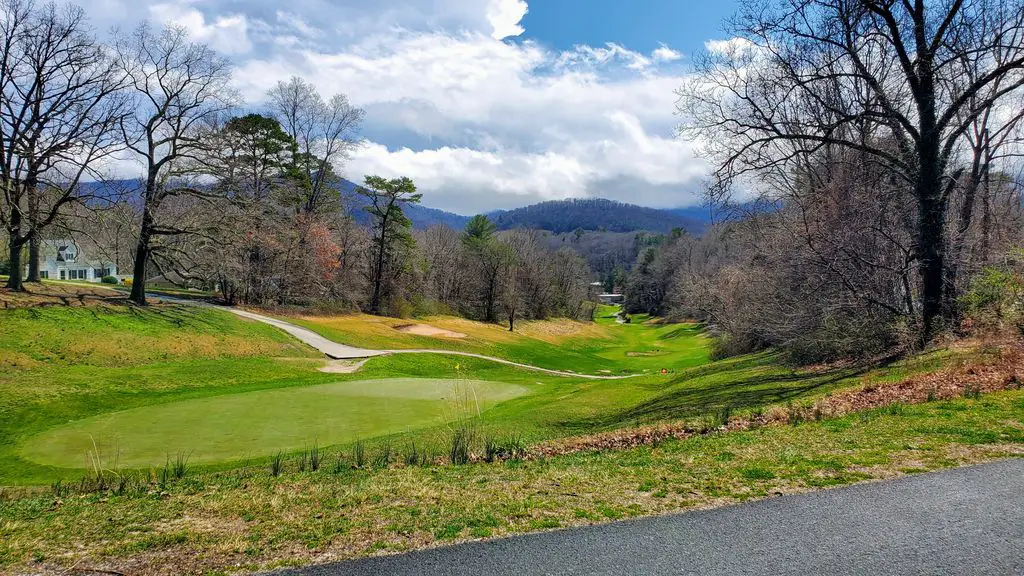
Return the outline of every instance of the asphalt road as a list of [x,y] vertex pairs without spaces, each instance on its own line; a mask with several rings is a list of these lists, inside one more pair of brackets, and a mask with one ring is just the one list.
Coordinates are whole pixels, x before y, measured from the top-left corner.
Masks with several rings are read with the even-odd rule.
[[1024,458],[806,494],[774,498],[725,508],[452,546],[407,554],[359,560],[276,573],[292,576],[443,575],[523,576],[540,575],[824,575],[829,574],[898,575],[1024,575]]

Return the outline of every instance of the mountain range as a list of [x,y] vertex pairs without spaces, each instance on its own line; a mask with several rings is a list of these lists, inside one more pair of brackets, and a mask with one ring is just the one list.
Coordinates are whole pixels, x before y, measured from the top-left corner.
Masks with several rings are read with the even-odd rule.
[[[666,233],[678,227],[694,234],[702,232],[707,226],[709,221],[706,209],[698,207],[667,209],[656,209],[599,198],[547,201],[515,209],[490,211],[485,214],[501,229],[530,228],[546,230],[558,234],[577,230],[619,232],[647,231]],[[404,206],[404,212],[416,229],[423,229],[435,225],[445,225],[457,229],[463,228],[471,217],[417,204]],[[348,211],[358,222],[369,223],[369,215],[359,207],[355,192],[357,185],[346,180],[341,184],[343,196],[351,200],[344,203],[352,208]]]
[[[676,228],[681,228],[693,234],[699,234],[709,225],[707,210],[699,207],[668,209],[657,209],[597,198],[548,201],[510,210],[497,210],[485,213],[500,229],[529,228],[545,230],[558,234],[579,230],[621,233],[639,231],[667,233]],[[424,229],[434,225],[445,225],[457,229],[464,228],[471,217],[418,204],[405,206],[405,212],[415,228]],[[87,182],[82,184],[90,194],[100,197],[118,197],[138,188],[140,184],[138,180],[109,180],[102,182]],[[348,212],[357,222],[369,223],[370,215],[361,208],[363,199],[357,195],[358,185],[348,180],[342,180],[339,189]]]

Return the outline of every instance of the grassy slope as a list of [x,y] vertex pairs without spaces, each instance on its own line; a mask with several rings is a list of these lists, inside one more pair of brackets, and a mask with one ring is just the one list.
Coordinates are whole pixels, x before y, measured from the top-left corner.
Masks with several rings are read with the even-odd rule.
[[281,477],[271,478],[263,467],[189,477],[161,488],[164,492],[73,496],[58,500],[51,494],[0,502],[0,567],[20,565],[36,570],[43,563],[130,569],[135,574],[207,573],[364,555],[383,550],[403,550],[460,539],[501,535],[723,504],[784,493],[937,469],[1022,453],[1024,446],[1024,391],[989,394],[978,400],[961,399],[881,409],[829,420],[666,442],[658,446],[557,457],[541,461],[424,468],[295,472],[294,465]]
[[[617,307],[601,306],[594,323],[560,320],[519,322],[514,333],[499,325],[481,323],[454,317],[437,316],[414,321],[365,315],[351,315],[327,317],[308,316],[289,319],[338,342],[356,346],[378,349],[402,349],[425,348],[475,352],[548,368],[594,374],[658,372],[663,368],[673,370],[705,364],[708,359],[709,343],[697,324],[678,324],[666,325],[644,324],[648,317],[636,316],[632,325],[617,325],[613,317]],[[401,332],[395,328],[412,323],[420,323],[464,334],[464,338],[429,337]]]
[[[628,380],[592,381],[555,377],[480,360],[434,355],[402,355],[372,359],[355,375],[322,374],[314,353],[273,328],[215,311],[173,306],[141,309],[121,307],[51,308],[0,311],[0,461],[0,484],[46,483],[56,478],[78,478],[84,471],[35,464],[18,455],[31,437],[76,420],[132,409],[136,423],[126,426],[155,451],[151,429],[190,428],[190,410],[203,404],[176,404],[235,393],[359,380],[401,377],[489,380],[523,386],[529,392],[484,412],[480,421],[486,435],[505,437],[516,434],[530,441],[697,415],[725,405],[740,409],[814,395],[867,378],[890,378],[931,367],[942,359],[929,357],[874,371],[868,376],[847,369],[814,374],[794,372],[781,366],[767,353],[705,365],[706,342],[693,326],[616,325],[606,312],[598,325],[534,324],[530,328],[537,337],[512,336],[489,325],[465,324],[479,335],[499,334],[490,341],[480,338],[493,353],[510,358],[526,349],[561,350],[541,338],[561,340],[562,345],[589,350],[588,357],[606,356],[613,362],[655,359],[673,369],[667,376],[656,372]],[[166,452],[191,451],[195,462],[264,456],[293,447],[302,433],[283,425],[289,420],[272,410],[240,412],[239,420],[222,421],[224,428],[275,425],[279,436],[267,436],[263,445],[246,445],[232,458],[213,439],[185,447],[168,442]],[[365,427],[347,433],[368,439],[392,431],[397,445],[412,437],[443,453],[456,411],[445,405],[446,422],[411,431],[409,423],[396,421],[385,429],[364,418]],[[663,356],[626,356],[636,350],[667,352]],[[120,449],[129,451],[132,437],[118,439]],[[146,422],[160,417],[159,425],[147,426]],[[306,436],[302,443],[321,440]],[[364,405],[379,408],[377,400]],[[605,340],[610,330],[616,339]]]

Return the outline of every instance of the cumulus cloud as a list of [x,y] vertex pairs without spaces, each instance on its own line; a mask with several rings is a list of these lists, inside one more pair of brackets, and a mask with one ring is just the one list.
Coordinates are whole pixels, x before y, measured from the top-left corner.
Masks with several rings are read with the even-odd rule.
[[656,62],[672,62],[682,58],[682,54],[675,50],[664,44],[661,44],[658,48],[653,51],[651,55],[652,59]]
[[528,4],[523,0],[491,0],[487,8],[487,19],[492,28],[491,38],[499,40],[520,35],[526,30],[519,24],[528,11]]
[[150,12],[153,19],[159,22],[171,23],[185,27],[195,39],[208,44],[216,50],[227,55],[238,55],[248,53],[253,47],[248,35],[249,22],[244,14],[230,14],[213,17],[209,22],[203,13],[183,2],[155,4],[150,7]]
[[186,24],[198,38],[233,56],[236,63],[235,83],[253,109],[259,109],[269,87],[296,74],[315,84],[325,96],[340,92],[368,112],[363,131],[367,142],[340,171],[350,179],[361,180],[364,174],[405,175],[416,181],[427,205],[467,213],[569,197],[605,197],[663,207],[692,204],[707,169],[690,144],[675,139],[674,91],[681,83],[680,53],[665,44],[646,54],[615,42],[560,51],[520,38],[527,2],[514,0],[294,0],[285,5],[267,0],[167,0],[154,4],[124,2],[123,8],[159,20]]

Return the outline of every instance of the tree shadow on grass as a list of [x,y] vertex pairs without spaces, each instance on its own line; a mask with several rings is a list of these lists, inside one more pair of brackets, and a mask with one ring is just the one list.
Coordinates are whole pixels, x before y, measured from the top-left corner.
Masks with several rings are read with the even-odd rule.
[[[709,413],[720,408],[743,409],[790,401],[820,389],[825,389],[841,381],[862,376],[871,369],[868,365],[811,373],[792,372],[728,376],[732,372],[768,365],[762,358],[741,361],[725,370],[701,370],[697,377],[692,374],[673,380],[669,390],[643,403],[596,417],[562,422],[561,426],[573,430],[611,429],[624,426],[694,417]],[[686,385],[693,378],[718,374],[714,382],[703,382]]]

